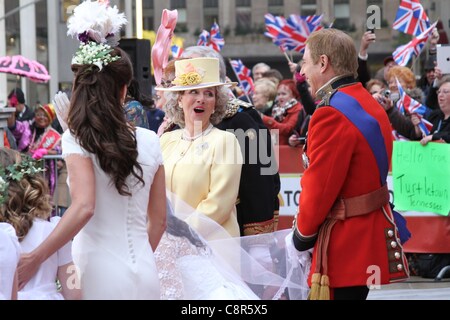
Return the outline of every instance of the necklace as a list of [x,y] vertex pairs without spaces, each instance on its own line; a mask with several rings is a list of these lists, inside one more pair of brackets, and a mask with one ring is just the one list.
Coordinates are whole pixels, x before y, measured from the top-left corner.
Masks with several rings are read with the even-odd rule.
[[192,137],[190,136],[189,135],[186,129],[183,130],[182,139],[188,141],[194,141],[199,138],[203,136],[205,136],[213,129],[213,125],[211,123],[206,129],[199,134],[196,135]]

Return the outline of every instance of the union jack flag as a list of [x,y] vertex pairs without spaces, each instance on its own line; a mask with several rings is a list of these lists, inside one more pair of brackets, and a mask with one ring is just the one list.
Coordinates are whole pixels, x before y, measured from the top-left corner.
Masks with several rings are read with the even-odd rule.
[[221,35],[219,26],[215,21],[211,28],[210,37],[210,42],[209,46],[213,48],[215,51],[220,52],[223,47],[225,44],[224,38]]
[[176,45],[172,45],[171,48],[172,57],[175,59],[178,59],[181,55],[183,52],[183,48]]
[[419,125],[420,129],[424,135],[429,135],[433,125],[429,122],[423,118],[426,112],[427,108],[419,102],[407,95],[397,78],[396,80],[398,89],[399,90],[400,98],[397,104],[397,109],[398,107],[401,111],[403,110],[409,114],[417,114],[421,121]]
[[[302,52],[306,45],[305,43],[307,38],[315,31],[322,29],[324,27],[320,24],[323,18],[323,15],[317,16],[318,15],[304,16],[300,16],[292,14],[286,21],[288,25],[292,28],[292,32],[293,38],[299,42],[295,48],[291,49],[298,52]],[[303,41],[304,37],[306,39]]]
[[398,9],[396,17],[393,24],[393,29],[398,30],[404,33],[414,35],[412,36],[417,36],[421,34],[430,27],[430,23],[425,11],[421,4],[419,0],[402,0]]
[[266,30],[267,30],[264,34],[268,37],[272,39],[273,43],[277,46],[284,52],[289,49],[285,48],[284,40],[290,38],[290,32],[285,30],[284,28],[287,24],[285,17],[275,16],[269,13],[265,15],[265,20]]
[[197,44],[199,46],[206,46],[210,47],[215,50],[215,51],[220,52],[223,47],[225,43],[224,39],[221,35],[219,26],[215,21],[211,28],[211,32],[204,30],[202,32],[199,36],[199,38]]
[[321,24],[323,18],[323,14],[321,15],[312,15],[304,17],[307,23],[318,26]]
[[288,19],[281,16],[274,16],[271,14],[266,14],[265,17],[266,30],[265,35],[272,39],[273,43],[278,46],[284,51],[289,50],[293,50],[299,52],[303,51],[306,45],[306,41],[311,33],[322,28],[320,24],[323,16],[306,16],[290,15]]
[[396,63],[401,66],[406,66],[414,53],[418,57],[426,43],[430,34],[435,27],[437,23],[437,21],[427,29],[421,34],[415,38],[405,45],[399,46],[393,53],[393,57]]
[[210,34],[208,31],[204,30],[203,30],[199,36],[198,43],[197,41],[197,46],[207,46],[209,42]]
[[230,63],[238,79],[240,86],[246,94],[247,95],[251,95],[254,89],[254,85],[253,80],[251,77],[251,71],[244,65],[240,59],[238,60],[230,60]]
[[304,28],[309,30],[309,33],[322,29],[323,27],[321,24],[323,17],[323,13],[322,15],[318,15],[302,16],[291,14],[287,20],[288,24],[289,24],[294,28],[300,30]]

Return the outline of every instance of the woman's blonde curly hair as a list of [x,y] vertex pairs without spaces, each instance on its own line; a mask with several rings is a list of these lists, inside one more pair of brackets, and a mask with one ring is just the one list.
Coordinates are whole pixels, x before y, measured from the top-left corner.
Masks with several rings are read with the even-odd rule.
[[[172,120],[176,124],[183,128],[185,127],[185,121],[183,109],[179,107],[179,101],[181,97],[186,91],[179,91],[175,92],[166,92],[165,96],[167,100],[165,105],[163,109]],[[215,111],[210,118],[210,122],[215,125],[221,122],[224,117],[226,113],[227,105],[229,98],[228,92],[228,88],[224,86],[218,86],[214,88],[216,95]]]

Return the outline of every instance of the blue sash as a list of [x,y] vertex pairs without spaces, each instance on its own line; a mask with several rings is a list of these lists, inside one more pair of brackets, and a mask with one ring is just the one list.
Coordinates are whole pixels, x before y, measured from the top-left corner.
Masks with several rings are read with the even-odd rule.
[[332,97],[330,101],[330,105],[339,111],[354,124],[363,135],[367,141],[376,159],[379,171],[381,186],[385,185],[389,168],[389,162],[384,139],[378,121],[375,119],[362,108],[358,101],[349,95],[338,91]]
[[[358,101],[349,95],[339,91],[331,97],[330,105],[341,112],[348,120],[354,124],[366,139],[376,159],[379,171],[381,186],[385,185],[389,168],[388,156],[387,155],[385,143],[378,121],[375,119],[362,108]],[[398,230],[401,242],[403,244],[410,238],[411,234],[407,228],[405,218],[399,213],[393,209],[393,205],[391,204],[392,213]]]

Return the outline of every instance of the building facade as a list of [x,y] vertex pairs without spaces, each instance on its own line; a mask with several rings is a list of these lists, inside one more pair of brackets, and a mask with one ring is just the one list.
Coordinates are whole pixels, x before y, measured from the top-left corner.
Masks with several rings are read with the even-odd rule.
[[[333,26],[346,31],[355,39],[355,46],[359,47],[359,42],[363,33],[366,29],[367,9],[371,4],[380,7],[380,29],[376,30],[377,42],[371,46],[369,52],[374,62],[379,64],[383,57],[391,53],[400,44],[405,42],[404,36],[393,30],[392,25],[400,0],[391,1],[387,0],[142,0],[138,1],[120,0],[110,0],[111,5],[116,5],[125,12],[129,22],[123,36],[130,38],[136,37],[136,3],[142,2],[143,26],[145,30],[157,30],[160,24],[163,9],[177,9],[179,17],[175,35],[184,38],[184,46],[196,45],[199,33],[204,29],[209,30],[214,20],[219,24],[226,43],[222,53],[225,58],[240,58],[249,67],[262,61],[288,75],[286,59],[280,51],[264,34],[264,16],[267,12],[278,15],[302,14],[300,15],[324,14],[324,22],[329,23],[333,22]],[[73,7],[81,2],[77,0],[1,0],[0,5],[0,56],[20,54],[30,59],[36,60],[46,66],[52,78],[47,84],[37,84],[26,79],[18,79],[14,76],[0,73],[0,106],[5,105],[8,92],[17,85],[21,86],[27,97],[27,102],[31,107],[37,103],[47,103],[59,89],[70,89],[72,78],[70,63],[73,54],[78,46],[78,42],[66,36],[66,23]],[[427,11],[431,21],[440,17],[447,32],[450,24],[450,1],[442,0],[421,0],[422,4]],[[294,52],[293,59],[298,60],[300,56]]]

